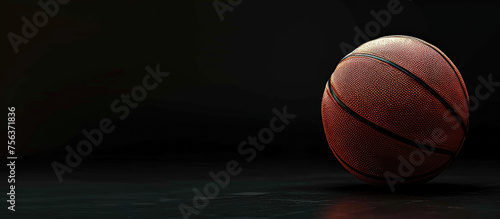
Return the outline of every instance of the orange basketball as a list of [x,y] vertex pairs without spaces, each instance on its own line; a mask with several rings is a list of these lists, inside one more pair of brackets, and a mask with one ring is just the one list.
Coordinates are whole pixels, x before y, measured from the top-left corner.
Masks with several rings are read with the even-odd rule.
[[468,94],[462,78],[458,70],[448,57],[436,47],[422,40],[407,36],[386,36],[363,44],[342,59],[328,81],[322,98],[322,116],[325,133],[331,149],[341,164],[351,173],[365,182],[379,185],[395,183],[399,184],[425,182],[437,176],[453,161],[463,144],[468,127]]

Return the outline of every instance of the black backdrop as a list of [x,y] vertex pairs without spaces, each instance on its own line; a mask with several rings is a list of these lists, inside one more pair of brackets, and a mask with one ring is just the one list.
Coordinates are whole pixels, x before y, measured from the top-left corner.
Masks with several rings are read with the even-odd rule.
[[[59,7],[59,12],[26,44],[21,44],[16,55],[7,37],[2,42],[1,89],[2,115],[6,115],[8,106],[15,106],[17,110],[18,155],[46,161],[48,169],[52,160],[64,160],[66,145],[74,146],[84,138],[80,131],[96,128],[102,118],[110,118],[117,129],[105,137],[102,144],[93,150],[90,158],[122,159],[142,157],[176,161],[225,160],[236,155],[239,143],[268,125],[268,121],[273,117],[272,109],[287,106],[288,112],[298,116],[259,154],[259,158],[292,158],[333,159],[323,132],[320,110],[321,99],[325,84],[336,65],[344,54],[339,46],[341,42],[353,44],[356,26],[363,29],[368,22],[375,20],[369,11],[387,10],[387,1],[244,1],[224,14],[224,21],[220,20],[211,1],[73,1]],[[478,83],[478,77],[492,74],[495,81],[499,81],[497,52],[499,48],[500,7],[490,3],[478,1],[467,3],[448,1],[429,3],[401,0],[402,13],[392,15],[388,25],[370,39],[393,34],[411,35],[425,40],[437,46],[449,56],[461,72],[471,96]],[[481,102],[479,108],[471,113],[469,133],[461,156],[467,158],[496,158],[499,144],[500,120],[498,112],[500,89]],[[171,74],[122,120],[109,107],[113,101],[139,84],[147,73],[144,67],[157,65]],[[4,37],[10,32],[20,34],[24,16],[31,18],[40,8],[35,1],[4,1],[2,8],[2,29]]]

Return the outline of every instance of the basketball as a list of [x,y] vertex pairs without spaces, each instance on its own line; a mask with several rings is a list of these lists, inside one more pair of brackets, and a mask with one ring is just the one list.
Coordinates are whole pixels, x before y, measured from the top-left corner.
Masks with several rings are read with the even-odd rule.
[[407,36],[386,36],[364,43],[342,59],[326,84],[322,100],[322,122],[329,146],[337,159],[351,174],[368,183],[377,185],[422,183],[434,178],[453,162],[460,150],[468,130],[469,104],[469,97],[462,77],[455,65],[440,49],[418,38]]

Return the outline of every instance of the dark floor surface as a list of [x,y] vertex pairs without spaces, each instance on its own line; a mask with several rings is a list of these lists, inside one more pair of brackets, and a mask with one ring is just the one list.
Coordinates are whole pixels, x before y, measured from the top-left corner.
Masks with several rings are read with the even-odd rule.
[[[232,177],[227,187],[219,190],[219,194],[208,203],[197,215],[192,214],[189,218],[500,218],[500,163],[496,161],[469,161],[459,160],[435,179],[423,185],[397,189],[393,194],[387,187],[374,187],[366,184],[349,174],[335,163],[313,162],[273,162],[265,161],[248,166],[241,165],[242,171],[239,175]],[[214,181],[208,176],[209,171],[219,171],[225,168],[225,163],[193,163],[189,165],[173,164],[146,164],[142,162],[112,165],[108,162],[103,164],[84,165],[65,177],[63,182],[59,184],[49,166],[42,166],[25,171],[18,170],[16,213],[2,211],[1,218],[183,218],[178,207],[182,203],[193,207],[194,187],[202,191],[205,185]]]

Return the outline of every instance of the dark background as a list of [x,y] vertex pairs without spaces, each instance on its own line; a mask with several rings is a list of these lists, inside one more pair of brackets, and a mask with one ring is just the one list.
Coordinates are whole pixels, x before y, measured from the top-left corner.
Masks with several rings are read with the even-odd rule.
[[[105,136],[102,145],[94,150],[84,163],[97,159],[117,160],[150,159],[161,161],[185,162],[204,161],[224,162],[237,156],[237,145],[249,135],[256,135],[260,129],[268,126],[268,122],[273,116],[272,109],[287,106],[288,112],[298,115],[257,157],[261,159],[322,159],[336,163],[323,132],[320,109],[324,86],[339,61],[344,55],[339,47],[340,42],[353,43],[355,25],[363,29],[366,23],[373,20],[369,11],[387,9],[387,1],[255,1],[245,0],[232,11],[224,14],[224,22],[220,21],[211,1],[110,1],[74,0],[59,8],[59,13],[48,22],[28,44],[20,46],[20,52],[16,55],[5,36],[2,45],[2,59],[0,84],[2,115],[7,115],[6,107],[15,106],[17,110],[18,155],[50,170],[51,161],[64,161],[66,145],[75,146],[83,137],[80,130],[96,128],[102,118],[107,117],[113,120],[116,130],[111,134]],[[488,1],[424,3],[402,0],[403,12],[392,16],[391,22],[374,38],[394,34],[415,36],[433,44],[445,52],[460,70],[471,96],[478,83],[477,76],[493,74],[493,80],[499,81],[497,52],[499,48],[500,8]],[[500,102],[500,91],[496,91],[489,99],[481,101],[479,109],[471,113],[469,132],[461,154],[462,158],[496,159],[499,145],[500,121],[498,110]],[[158,88],[148,93],[148,97],[122,122],[110,109],[111,102],[141,83],[147,64],[154,67],[158,62],[163,70],[171,73]],[[31,19],[35,12],[41,10],[35,1],[4,1],[1,8],[3,37],[9,32],[20,34],[23,15]]]
[[[230,182],[195,218],[479,218],[499,218],[500,200],[499,169],[500,87],[471,114],[469,130],[464,147],[453,165],[429,183],[390,191],[387,186],[375,187],[360,181],[343,169],[330,150],[323,131],[321,116],[321,101],[326,82],[344,54],[339,46],[341,42],[353,45],[356,26],[363,30],[368,22],[375,21],[369,11],[386,10],[388,1],[267,1],[245,0],[220,20],[210,0],[203,1],[73,0],[59,8],[59,12],[15,53],[6,36],[10,33],[21,34],[22,16],[30,19],[41,9],[36,0],[7,0],[0,3],[0,29],[2,34],[0,76],[0,117],[7,118],[7,107],[16,107],[16,212],[10,212],[7,218],[181,218],[180,203],[194,206],[197,196],[193,189],[204,190],[214,180],[208,172],[222,173],[230,160],[237,160],[244,171],[231,177]],[[498,66],[500,7],[491,1],[425,3],[418,0],[400,0],[404,11],[391,17],[391,22],[371,39],[394,34],[415,36],[435,45],[451,59],[461,72],[470,95],[474,95],[479,76],[499,81]],[[74,148],[84,137],[81,131],[95,129],[103,118],[110,118],[116,128],[111,134],[104,134],[104,141],[59,181],[51,165],[55,161],[66,165],[67,146]],[[274,108],[281,110],[285,105],[288,112],[297,115],[251,163],[236,151],[239,144],[268,126]],[[147,66],[157,66],[171,74],[122,120],[110,108],[111,103],[142,83]],[[9,188],[5,177],[0,183],[5,199]],[[0,160],[7,157],[5,144],[0,153]],[[5,122],[0,129],[0,133],[6,133]]]

